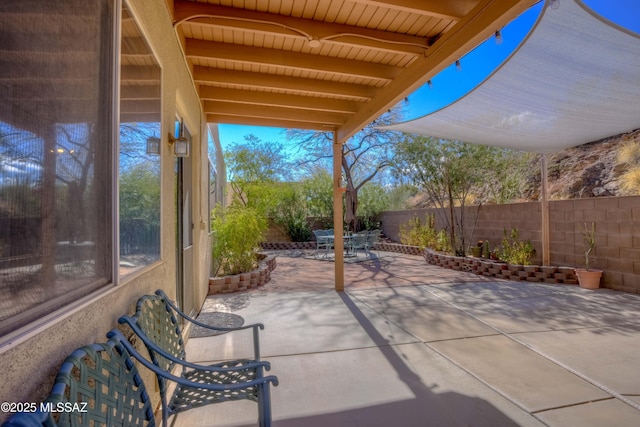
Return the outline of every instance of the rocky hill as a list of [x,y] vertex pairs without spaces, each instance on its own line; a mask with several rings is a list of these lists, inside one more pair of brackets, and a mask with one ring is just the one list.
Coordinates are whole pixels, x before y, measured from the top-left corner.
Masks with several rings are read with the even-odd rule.
[[[620,185],[620,176],[625,172],[625,165],[618,163],[618,151],[626,141],[635,141],[640,143],[640,128],[634,131],[559,151],[548,155],[547,163],[548,171],[549,200],[561,200],[579,198],[613,196],[623,195]],[[541,173],[540,156],[532,154],[529,167],[530,175],[525,177],[526,185],[521,197],[517,202],[535,201],[539,200],[541,188]],[[418,194],[407,201],[407,208],[421,208],[429,206],[428,197],[424,194]]]
[[[620,176],[625,170],[625,164],[619,164],[617,160],[619,148],[627,141],[635,141],[640,142],[640,129],[631,132],[570,148],[548,155],[548,172],[549,196],[551,200],[609,196],[617,196],[623,194],[620,187]],[[523,200],[538,200],[540,189],[540,170],[539,157],[533,163],[531,168],[533,172],[537,167],[537,172],[528,178],[528,185]]]

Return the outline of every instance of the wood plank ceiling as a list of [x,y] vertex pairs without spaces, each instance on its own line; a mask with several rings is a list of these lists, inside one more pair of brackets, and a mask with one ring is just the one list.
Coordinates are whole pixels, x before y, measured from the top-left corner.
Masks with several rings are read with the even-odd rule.
[[174,25],[180,39],[206,114],[208,122],[257,125],[336,131],[339,141],[345,140],[422,85],[429,79],[489,37],[538,0],[181,0],[167,0],[174,17]]

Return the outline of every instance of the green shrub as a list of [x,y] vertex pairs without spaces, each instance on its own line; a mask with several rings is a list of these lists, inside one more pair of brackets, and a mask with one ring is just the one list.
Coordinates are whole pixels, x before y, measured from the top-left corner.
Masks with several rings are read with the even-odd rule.
[[435,246],[432,247],[437,251],[444,252],[452,252],[452,247],[451,247],[449,234],[446,230],[442,229],[437,232]]
[[267,229],[267,222],[265,217],[259,214],[256,209],[237,204],[225,209],[218,207],[213,211],[212,224],[213,239],[212,246],[213,268],[214,275],[229,275],[249,272],[257,267],[257,253],[260,242],[265,241],[264,234]]
[[427,214],[424,225],[419,218],[413,218],[404,224],[400,225],[399,235],[401,243],[406,245],[417,246],[421,248],[431,248],[435,250],[447,252],[451,250],[448,234],[445,230],[435,230],[435,216]]
[[535,250],[530,241],[522,241],[518,240],[518,236],[519,236],[517,228],[512,228],[509,238],[506,228],[504,231],[504,236],[502,242],[501,248],[498,249],[497,254],[500,259],[510,264],[523,265],[529,265],[532,257],[535,253]]
[[272,215],[275,223],[284,231],[293,242],[305,242],[311,240],[311,227],[307,218],[307,207],[303,197],[297,190],[292,190],[283,194],[280,201],[273,211]]

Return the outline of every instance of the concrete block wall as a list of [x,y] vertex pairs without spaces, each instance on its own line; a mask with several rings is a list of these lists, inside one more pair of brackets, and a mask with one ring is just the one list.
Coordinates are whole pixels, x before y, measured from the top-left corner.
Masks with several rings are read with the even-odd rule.
[[[584,246],[582,234],[585,224],[589,227],[593,221],[596,225],[596,246],[591,258],[592,267],[604,270],[601,286],[613,289],[636,293],[640,293],[640,195],[626,197],[610,197],[554,201],[549,201],[550,233],[550,259],[552,265],[579,267],[584,263]],[[492,247],[501,243],[504,231],[516,227],[522,240],[530,240],[536,250],[536,254],[532,260],[533,265],[541,263],[542,250],[541,239],[541,218],[540,203],[536,202],[502,205],[484,205],[480,207],[467,207],[466,222],[467,241],[471,243],[481,240],[489,240]],[[443,213],[433,209],[419,209],[415,210],[384,212],[381,216],[383,233],[394,241],[399,241],[400,225],[415,217],[424,219],[428,213],[435,213],[436,228],[443,228]]]
[[582,233],[585,227],[590,227],[592,222],[596,224],[596,245],[591,257],[591,267],[604,270],[601,286],[629,292],[640,293],[640,196],[581,199],[550,202],[551,241],[551,261],[568,265],[582,266],[584,262],[584,245]]
[[272,219],[268,219],[268,227],[265,238],[269,242],[290,242],[291,240],[287,234],[279,227],[276,225]]

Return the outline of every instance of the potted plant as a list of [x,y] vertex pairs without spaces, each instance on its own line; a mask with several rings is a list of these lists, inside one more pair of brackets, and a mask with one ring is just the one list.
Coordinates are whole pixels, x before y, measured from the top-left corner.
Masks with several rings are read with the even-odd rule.
[[595,238],[596,240],[595,232],[596,230],[595,225],[592,221],[590,229],[585,222],[582,234],[585,246],[584,259],[584,268],[576,268],[575,273],[578,278],[580,287],[587,289],[595,289],[599,288],[599,285],[602,274],[602,270],[592,269],[590,267],[590,256],[595,246]]
[[482,252],[483,242],[482,240],[479,240],[476,246],[472,246],[470,247],[470,251],[473,257],[478,258],[480,257]]

